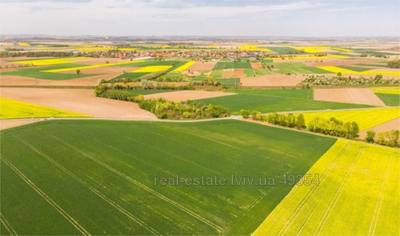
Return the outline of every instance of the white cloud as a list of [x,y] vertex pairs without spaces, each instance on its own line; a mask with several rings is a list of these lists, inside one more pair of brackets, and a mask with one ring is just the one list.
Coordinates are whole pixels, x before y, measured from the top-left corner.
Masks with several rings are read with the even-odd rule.
[[[78,0],[71,1],[63,0],[10,0],[0,1],[0,22],[8,22],[0,25],[0,33],[56,34],[72,35],[83,34],[112,35],[250,35],[322,35],[332,34],[339,32],[346,34],[358,33],[367,34],[365,27],[360,27],[356,24],[368,24],[368,17],[358,16],[367,22],[352,23],[344,27],[341,19],[361,10],[357,4],[349,4],[348,9],[344,11],[342,5],[335,5],[326,0],[280,1],[275,0],[266,2],[261,0],[226,0],[222,1],[212,0],[201,1],[197,0]],[[385,17],[374,18],[369,21],[382,21],[384,27],[379,29],[380,33],[385,31],[387,25],[387,34],[393,34],[393,24],[398,18],[398,14],[386,14]],[[332,17],[336,17],[340,24],[336,24]],[[358,5],[369,6],[364,3]],[[363,31],[356,32],[357,28]],[[324,24],[329,27],[322,27]]]

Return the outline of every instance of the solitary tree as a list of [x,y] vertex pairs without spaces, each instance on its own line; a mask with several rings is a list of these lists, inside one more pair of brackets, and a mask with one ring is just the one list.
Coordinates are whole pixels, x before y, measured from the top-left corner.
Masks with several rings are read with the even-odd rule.
[[371,131],[367,131],[366,141],[370,143],[374,143],[375,134],[376,134],[374,131],[370,130]]

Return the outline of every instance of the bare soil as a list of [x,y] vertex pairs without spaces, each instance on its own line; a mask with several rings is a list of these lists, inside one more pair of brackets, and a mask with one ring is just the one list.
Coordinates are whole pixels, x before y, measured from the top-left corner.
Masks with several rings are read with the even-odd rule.
[[[399,130],[400,128],[400,118],[398,118],[393,120],[392,120],[379,125],[374,127],[371,129],[369,130],[372,130],[376,132],[384,132],[394,130]],[[360,132],[360,138],[364,139],[366,136],[367,131],[364,131]]]
[[32,103],[79,113],[88,114],[98,118],[116,119],[135,120],[152,120],[156,119],[155,115],[140,108],[136,103],[100,98],[95,96],[93,90],[87,89],[60,89],[38,88],[0,88],[0,96]]
[[190,70],[194,72],[204,72],[211,71],[214,67],[216,63],[216,61],[212,61],[208,62],[196,61],[190,68]]
[[145,99],[152,99],[163,98],[167,100],[174,101],[180,101],[195,100],[209,98],[233,95],[234,93],[223,92],[217,91],[210,91],[190,90],[179,90],[181,91],[177,91],[169,92],[152,94],[148,95],[144,95]]
[[0,130],[16,127],[32,123],[37,122],[43,119],[1,119],[0,122]]
[[244,70],[245,69],[224,69],[223,72],[223,77],[226,78],[242,78],[246,77]]
[[297,76],[291,75],[282,75],[278,74],[276,75],[269,75],[253,77],[246,78],[242,78],[240,79],[242,87],[294,87],[296,86],[306,78],[304,76],[296,75]]
[[338,102],[345,103],[358,104],[362,104],[374,106],[386,106],[370,89],[366,88],[338,88],[320,89],[316,88],[318,89],[314,89],[314,100],[321,101]]

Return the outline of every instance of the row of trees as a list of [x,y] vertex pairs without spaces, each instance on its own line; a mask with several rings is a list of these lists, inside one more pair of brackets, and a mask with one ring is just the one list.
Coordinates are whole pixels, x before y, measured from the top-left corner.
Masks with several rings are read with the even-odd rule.
[[373,77],[360,77],[355,79],[350,76],[346,77],[340,76],[329,77],[324,75],[311,75],[300,84],[305,88],[309,88],[317,86],[356,86],[354,87],[361,86],[359,87],[368,86],[381,86],[400,85],[400,80],[396,79],[392,79],[386,78],[384,79],[382,75],[377,75]]
[[186,102],[175,102],[169,101],[162,99],[150,99],[148,100],[143,100],[139,102],[139,106],[143,109],[147,110],[155,114],[158,118],[163,119],[199,119],[214,118],[229,117],[230,113],[227,108],[217,105],[211,105],[213,104],[205,105],[190,101]]
[[359,127],[357,123],[355,122],[344,122],[332,117],[329,119],[325,119],[318,117],[317,117],[309,121],[307,125],[307,129],[312,132],[322,133],[324,134],[341,137],[345,137],[351,139],[357,138],[359,135]]
[[216,105],[206,105],[190,101],[186,102],[175,102],[169,101],[162,99],[144,99],[144,96],[140,94],[136,94],[131,91],[127,90],[110,90],[103,86],[103,87],[98,86],[95,91],[96,96],[119,100],[135,102],[138,103],[141,108],[149,111],[155,114],[158,118],[163,119],[198,119],[215,118],[226,117],[230,116],[229,110],[224,107]]
[[377,144],[389,146],[394,147],[400,147],[400,131],[398,130],[393,130],[391,131],[381,132],[377,133],[373,131],[369,131],[367,132],[366,141],[370,143],[377,143]]
[[344,122],[337,119],[333,117],[329,119],[325,119],[318,117],[311,119],[306,125],[306,122],[303,114],[294,114],[290,113],[286,114],[284,113],[280,114],[278,113],[266,114],[264,115],[258,112],[253,112],[246,110],[242,110],[241,115],[245,118],[251,117],[255,120],[267,122],[276,125],[299,129],[306,129],[312,132],[320,133],[333,136],[344,137],[351,139],[357,138],[359,134],[359,125],[355,122]]

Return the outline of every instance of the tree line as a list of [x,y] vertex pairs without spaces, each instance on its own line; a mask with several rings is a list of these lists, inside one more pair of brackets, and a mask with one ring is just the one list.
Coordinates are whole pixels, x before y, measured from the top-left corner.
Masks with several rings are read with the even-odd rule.
[[253,112],[246,110],[241,110],[241,114],[245,119],[250,117],[255,120],[266,122],[276,125],[303,130],[305,129],[312,132],[325,134],[328,135],[353,139],[359,137],[359,125],[355,122],[345,122],[337,119],[333,117],[329,119],[325,119],[320,117],[316,117],[312,119],[306,123],[305,119],[303,114],[283,113],[262,114],[258,112]]
[[222,106],[209,104],[207,105],[194,102],[193,101],[179,102],[168,101],[164,99],[144,99],[144,95],[133,93],[127,90],[109,90],[104,87],[98,86],[95,91],[96,96],[119,100],[135,102],[138,103],[141,108],[151,112],[161,119],[173,119],[177,120],[188,119],[201,119],[214,118],[229,117],[230,113],[228,109]]

